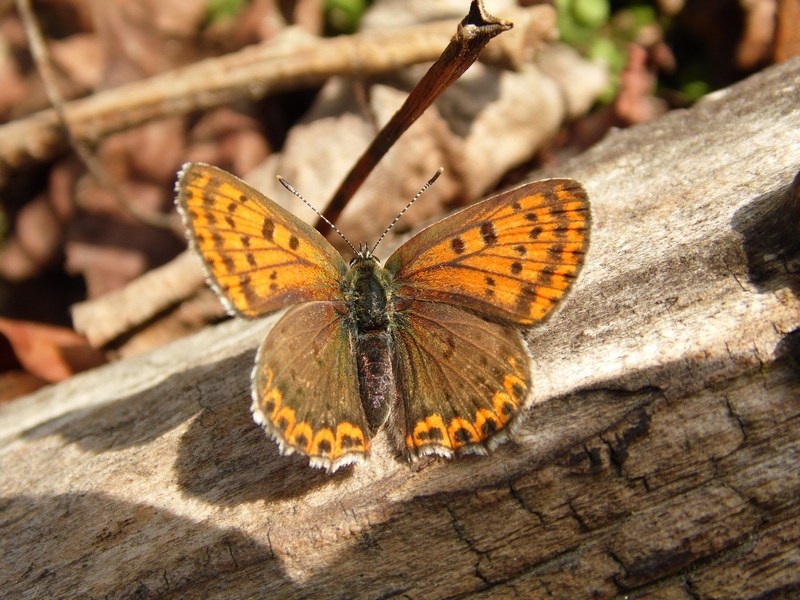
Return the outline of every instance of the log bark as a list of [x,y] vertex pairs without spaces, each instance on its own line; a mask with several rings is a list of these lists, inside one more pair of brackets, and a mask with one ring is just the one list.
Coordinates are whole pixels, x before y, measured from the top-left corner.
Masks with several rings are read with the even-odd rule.
[[617,132],[557,172],[584,182],[595,211],[593,241],[581,280],[561,313],[528,336],[534,358],[535,405],[517,436],[488,457],[468,457],[451,463],[433,458],[410,466],[394,458],[383,432],[376,438],[370,463],[328,476],[297,457],[282,457],[249,416],[249,376],[255,348],[275,319],[254,323],[228,322],[147,355],[104,366],[0,408],[2,558],[0,584],[4,597],[252,597],[289,598],[345,597],[788,598],[800,594],[800,387],[799,184],[791,184],[800,164],[800,60],[794,59],[650,124]]

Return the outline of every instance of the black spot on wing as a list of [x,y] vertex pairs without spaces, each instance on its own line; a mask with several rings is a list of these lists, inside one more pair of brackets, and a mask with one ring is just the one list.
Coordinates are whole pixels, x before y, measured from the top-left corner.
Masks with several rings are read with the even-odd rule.
[[274,237],[275,227],[274,220],[267,218],[264,222],[262,229],[262,235],[265,240],[272,242]]
[[434,427],[426,431],[419,432],[417,435],[421,440],[442,441],[443,437],[442,433],[439,428]]
[[515,405],[510,402],[504,402],[500,408],[503,415],[508,418],[508,417],[512,416],[516,409]]
[[523,285],[517,298],[517,305],[519,312],[528,313],[530,310],[531,305],[537,298],[536,288],[529,285]]
[[459,428],[454,432],[453,436],[457,444],[461,445],[466,444],[472,441],[472,435],[467,429],[463,428]]
[[559,203],[559,198],[555,191],[551,189],[544,189],[541,193],[544,197],[547,204],[555,204]]
[[484,437],[489,437],[495,434],[500,428],[498,424],[495,420],[491,418],[487,418],[481,427]]
[[483,240],[484,244],[488,246],[496,244],[498,240],[498,237],[493,223],[489,222],[483,222],[480,227],[480,234]]
[[540,270],[537,281],[541,285],[548,285],[552,282],[552,278],[555,273],[556,269],[555,265],[544,265]]
[[240,277],[240,286],[247,303],[251,305],[256,304],[261,301],[261,299],[251,284],[251,279],[250,274],[246,273]]

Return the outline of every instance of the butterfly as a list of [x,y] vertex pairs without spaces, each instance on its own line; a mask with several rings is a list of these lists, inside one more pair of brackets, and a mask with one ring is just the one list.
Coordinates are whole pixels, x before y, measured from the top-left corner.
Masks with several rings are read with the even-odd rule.
[[580,273],[589,243],[591,216],[587,192],[573,179],[550,179],[529,183],[469,207],[426,228],[398,248],[382,266],[368,247],[362,246],[349,265],[324,237],[297,217],[228,172],[206,164],[188,162],[178,175],[176,203],[186,228],[189,243],[202,260],[208,281],[232,315],[252,320],[289,306],[259,348],[251,378],[253,418],[276,440],[282,453],[307,455],[310,465],[332,472],[345,465],[363,462],[369,453],[371,437],[385,424],[396,449],[412,460],[431,454],[450,458],[469,453],[485,454],[504,441],[519,423],[532,397],[531,357],[521,332],[553,315]]

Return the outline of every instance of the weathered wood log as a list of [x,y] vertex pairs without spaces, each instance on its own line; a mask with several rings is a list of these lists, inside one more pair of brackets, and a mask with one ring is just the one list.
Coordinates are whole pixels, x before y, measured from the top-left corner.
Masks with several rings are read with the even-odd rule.
[[230,322],[146,355],[108,365],[0,408],[2,559],[0,581],[3,597],[409,597],[486,597],[789,598],[800,593],[800,416],[799,186],[793,180],[800,164],[800,60],[795,59],[647,125],[617,132],[558,172],[583,181],[593,201],[595,231],[583,277],[561,313],[528,335],[534,358],[535,404],[517,436],[488,457],[424,461],[410,466],[395,458],[381,432],[369,463],[329,475],[308,467],[300,457],[282,457],[249,416],[249,376],[255,348],[275,318],[259,324]]

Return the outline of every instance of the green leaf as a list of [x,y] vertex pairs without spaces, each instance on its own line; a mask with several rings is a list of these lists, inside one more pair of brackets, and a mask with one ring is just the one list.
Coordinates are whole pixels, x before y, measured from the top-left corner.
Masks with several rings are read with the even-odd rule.
[[213,22],[224,19],[233,17],[237,15],[244,9],[247,4],[247,0],[207,0],[207,4],[206,8],[208,21]]

